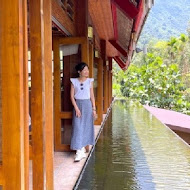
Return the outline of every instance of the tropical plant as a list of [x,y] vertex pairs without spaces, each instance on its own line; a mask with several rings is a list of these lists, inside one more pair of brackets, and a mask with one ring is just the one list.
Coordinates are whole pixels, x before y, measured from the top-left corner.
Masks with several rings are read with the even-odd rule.
[[190,109],[190,103],[186,100],[185,93],[186,89],[182,81],[182,77],[179,68],[177,64],[166,65],[161,57],[156,56],[152,53],[148,53],[145,59],[145,64],[139,65],[131,64],[127,72],[119,71],[114,72],[115,80],[116,89],[120,87],[121,92],[123,96],[128,97],[139,100],[142,104],[146,104],[157,107],[162,108],[170,109],[182,112],[188,114]]

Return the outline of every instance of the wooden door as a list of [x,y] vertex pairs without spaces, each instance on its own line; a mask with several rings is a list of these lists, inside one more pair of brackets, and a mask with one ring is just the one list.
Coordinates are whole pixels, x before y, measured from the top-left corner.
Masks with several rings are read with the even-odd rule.
[[70,99],[70,78],[78,77],[74,67],[78,62],[83,61],[88,63],[88,42],[87,38],[81,37],[65,37],[63,38],[54,38],[53,41],[54,63],[54,131],[55,151],[70,151],[70,145],[72,126],[72,112],[73,108]]

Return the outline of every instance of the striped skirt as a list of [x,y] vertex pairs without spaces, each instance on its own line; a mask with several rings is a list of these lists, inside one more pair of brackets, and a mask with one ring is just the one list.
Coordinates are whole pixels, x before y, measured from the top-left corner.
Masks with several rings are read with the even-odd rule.
[[76,103],[78,107],[81,112],[81,117],[76,117],[76,113],[74,108],[73,112],[72,127],[71,145],[71,149],[73,150],[77,150],[88,145],[93,145],[95,144],[94,133],[94,123],[92,109],[92,104],[90,99],[86,99],[82,100],[77,99],[76,102]]

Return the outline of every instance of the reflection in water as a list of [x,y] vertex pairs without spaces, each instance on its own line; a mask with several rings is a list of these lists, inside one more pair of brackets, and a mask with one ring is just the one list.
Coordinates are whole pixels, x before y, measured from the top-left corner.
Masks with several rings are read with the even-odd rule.
[[129,115],[125,109],[125,102],[117,102],[113,107],[112,111],[109,116],[95,149],[89,162],[78,189],[144,189],[154,189],[154,184],[152,181],[152,177],[150,172],[143,152],[137,135],[133,127],[128,124],[129,120]]
[[78,187],[81,190],[108,190],[120,190],[124,189],[131,190],[135,190],[139,189],[144,190],[152,190],[156,189],[161,190],[190,190],[190,148],[179,139],[171,130],[166,127],[139,104],[128,101],[118,101],[114,103],[112,111],[109,116],[93,153],[84,173],[81,181]]

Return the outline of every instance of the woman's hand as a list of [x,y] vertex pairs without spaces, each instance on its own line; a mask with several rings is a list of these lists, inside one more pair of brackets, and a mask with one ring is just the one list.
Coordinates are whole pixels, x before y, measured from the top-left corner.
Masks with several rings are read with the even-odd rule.
[[81,117],[81,113],[79,109],[80,108],[76,108],[75,110],[76,114],[76,117]]
[[97,119],[97,115],[96,110],[93,110],[93,115],[95,121]]

